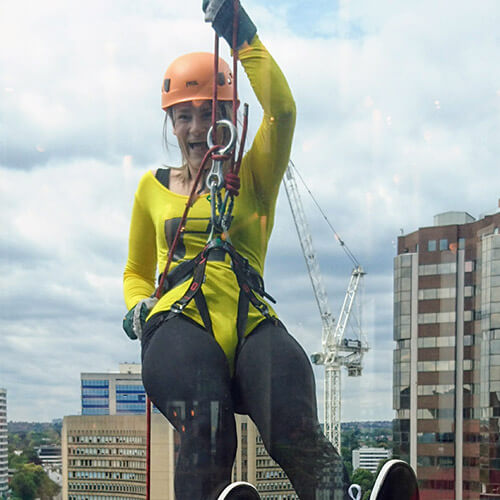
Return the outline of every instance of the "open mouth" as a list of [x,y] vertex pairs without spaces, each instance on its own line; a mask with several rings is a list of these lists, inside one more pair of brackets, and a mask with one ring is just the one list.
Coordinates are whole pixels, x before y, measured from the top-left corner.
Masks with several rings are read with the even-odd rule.
[[206,142],[204,141],[200,141],[202,142],[189,142],[188,145],[190,150],[197,151],[206,151],[208,148],[208,146]]

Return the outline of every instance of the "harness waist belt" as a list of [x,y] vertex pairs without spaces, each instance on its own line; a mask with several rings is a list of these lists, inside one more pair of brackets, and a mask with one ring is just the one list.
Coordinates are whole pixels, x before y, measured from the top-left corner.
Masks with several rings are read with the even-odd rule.
[[194,299],[206,329],[213,335],[212,325],[208,308],[201,288],[204,281],[207,261],[211,252],[215,250],[221,250],[229,255],[231,259],[231,268],[235,275],[240,289],[238,301],[237,330],[239,339],[243,339],[245,332],[248,314],[248,308],[250,303],[264,316],[269,319],[274,320],[270,313],[267,305],[258,295],[276,303],[275,299],[265,291],[263,278],[249,263],[247,259],[237,252],[231,244],[217,237],[207,244],[201,252],[193,259],[180,264],[168,274],[164,281],[163,294],[192,277],[191,283],[183,297],[182,297],[172,305],[169,316],[172,317],[182,312],[189,303]]

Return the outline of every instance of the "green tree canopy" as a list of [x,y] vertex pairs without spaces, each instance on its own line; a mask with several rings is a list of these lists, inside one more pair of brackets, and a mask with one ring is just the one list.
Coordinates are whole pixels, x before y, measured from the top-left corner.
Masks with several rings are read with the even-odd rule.
[[46,473],[40,465],[30,463],[22,466],[13,476],[10,484],[13,492],[14,499],[27,500],[33,500],[38,497],[41,500],[50,500],[59,493],[60,487],[50,479]]
[[368,498],[372,488],[375,480],[375,476],[369,471],[365,469],[358,468],[353,472],[351,479],[351,483],[360,485],[362,490],[363,499]]

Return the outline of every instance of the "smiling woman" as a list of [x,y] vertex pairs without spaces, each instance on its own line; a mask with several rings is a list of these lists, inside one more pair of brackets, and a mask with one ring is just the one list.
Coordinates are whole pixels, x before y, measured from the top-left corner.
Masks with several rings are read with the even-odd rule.
[[[255,27],[237,0],[208,0],[203,4],[216,32],[228,40],[244,68],[265,115],[251,147],[240,163],[241,190],[227,183],[238,173],[239,159],[235,170],[221,169],[226,181],[216,185],[211,181],[227,148],[217,133],[224,122],[216,121],[213,94],[224,104],[233,99],[233,78],[226,63],[221,60],[215,74],[213,54],[191,53],[176,59],[167,69],[162,86],[162,107],[172,121],[173,131],[185,159],[181,170],[162,169],[144,174],[136,193],[131,222],[128,258],[124,275],[125,300],[130,309],[123,324],[129,337],[140,337],[142,349],[142,377],[148,396],[179,433],[181,444],[175,472],[176,500],[235,499],[260,499],[257,490],[248,483],[230,483],[237,442],[235,413],[249,415],[257,427],[267,452],[284,470],[301,500],[355,498],[353,491],[348,492],[349,479],[338,451],[325,436],[318,421],[314,375],[306,353],[290,334],[266,300],[275,301],[264,289],[263,274],[268,242],[273,228],[276,200],[282,178],[288,163],[295,122],[295,102],[282,72],[259,39]],[[417,489],[412,470],[402,461],[386,473],[393,483],[405,478],[409,489],[374,497],[380,500],[409,500]],[[165,269],[155,291],[155,270]],[[239,12],[238,32],[232,35],[235,12]],[[229,219],[223,217],[229,195]],[[225,146],[211,146],[215,137]],[[219,117],[227,108],[220,106]]]
[[[206,53],[187,54],[175,60],[166,71],[162,89],[162,107],[172,120],[173,130],[185,160],[181,170],[162,169],[143,175],[136,193],[130,230],[129,253],[124,275],[125,300],[130,309],[123,323],[128,336],[141,339],[143,384],[152,402],[179,432],[181,444],[175,472],[176,500],[260,498],[256,489],[248,483],[230,483],[237,444],[235,413],[249,415],[258,429],[268,454],[283,468],[301,500],[356,498],[354,490],[348,492],[349,480],[340,455],[325,436],[318,421],[314,375],[306,353],[286,329],[266,300],[275,301],[264,289],[263,274],[268,242],[273,228],[276,199],[288,161],[295,122],[295,104],[284,75],[257,36],[256,29],[237,0],[205,0],[206,19],[229,42],[243,66],[265,115],[252,145],[234,171],[217,171],[228,147],[217,132],[232,123],[216,121],[217,104],[236,100],[232,90],[233,78],[227,64],[220,60],[215,71],[214,56]],[[413,471],[402,461],[386,473],[393,483],[405,478],[409,489],[373,497],[379,500],[407,500],[418,497]],[[155,291],[155,270],[165,269]],[[234,184],[238,169],[242,180],[240,194]],[[214,139],[220,139],[223,146],[211,146]],[[212,180],[224,174],[223,183]],[[387,481],[381,477],[381,492]]]
[[[320,495],[347,496],[348,480],[339,455],[321,431],[317,415],[314,377],[305,352],[287,331],[265,299],[270,297],[264,290],[262,279],[268,240],[271,234],[279,185],[288,162],[295,121],[295,105],[284,76],[257,36],[255,27],[243,9],[239,9],[238,55],[264,112],[263,121],[250,149],[241,162],[241,191],[235,200],[230,223],[220,225],[214,217],[214,197],[225,196],[223,184],[209,198],[204,180],[208,135],[213,121],[211,97],[217,84],[220,117],[228,113],[224,104],[233,99],[233,78],[226,63],[220,61],[217,76],[213,69],[213,55],[196,53],[179,57],[167,68],[162,89],[162,106],[172,121],[173,131],[184,157],[184,166],[179,170],[163,169],[145,174],[137,190],[132,216],[128,259],[124,275],[125,299],[133,319],[126,332],[142,339],[143,383],[150,398],[180,434],[181,444],[175,475],[176,499],[237,498],[259,498],[257,491],[249,483],[229,485],[236,451],[235,412],[249,414],[257,426],[268,452],[285,470],[301,499],[312,500]],[[204,5],[215,30],[233,42],[233,3],[214,0]],[[153,297],[156,267],[162,269],[172,258],[172,270]],[[191,209],[187,220],[179,218],[187,201]],[[284,407],[287,411],[286,423],[281,419]]]
[[[164,76],[162,90],[162,108],[167,113],[165,119],[170,118],[183,158],[183,164],[181,168],[172,170],[170,177],[171,189],[182,194],[189,194],[191,185],[201,165],[203,159],[208,149],[207,140],[207,133],[212,123],[212,100],[214,92],[214,57],[212,53],[198,52],[181,56],[171,63]],[[233,78],[229,65],[223,60],[218,58],[217,99],[216,113],[218,119],[232,118]],[[219,143],[224,143],[225,137],[219,137]],[[205,179],[204,175],[200,180],[200,188]]]
[[[170,176],[170,189],[181,194],[190,194],[190,183],[195,177],[208,150],[207,133],[212,123],[212,100],[194,100],[175,104],[167,110],[167,117],[172,120],[173,133],[176,137],[183,157],[183,164],[180,168],[172,169]],[[230,102],[222,101],[217,105],[217,119],[232,119],[232,108]],[[219,128],[217,144],[224,144],[228,141],[226,129]],[[200,182],[200,189],[206,178],[202,176]],[[228,163],[226,162],[225,168],[227,172]]]

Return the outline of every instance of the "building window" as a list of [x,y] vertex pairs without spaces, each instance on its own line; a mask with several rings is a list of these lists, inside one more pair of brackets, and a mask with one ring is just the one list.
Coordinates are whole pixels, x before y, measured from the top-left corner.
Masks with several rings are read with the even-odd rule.
[[431,264],[419,265],[419,275],[421,276],[441,274],[454,274],[456,271],[456,262],[451,262],[449,263]]
[[458,248],[460,249],[464,249],[465,247],[465,238],[462,237],[458,239]]
[[439,250],[441,251],[448,250],[448,240],[446,239],[440,239],[439,242]]
[[444,323],[451,323],[455,322],[455,316],[456,316],[455,312],[440,312],[436,313],[418,313],[418,324],[423,324]]
[[465,360],[463,360],[463,370],[472,370],[473,368],[473,360],[467,359]]
[[447,299],[455,298],[456,294],[456,288],[430,288],[426,289],[418,289],[418,296],[419,300]]
[[437,245],[436,240],[429,240],[428,243],[428,251],[436,251],[437,247]]
[[109,382],[110,381],[106,380],[82,379],[81,383],[82,387],[109,387]]
[[465,264],[465,272],[471,272],[475,270],[474,261],[466,261]]

